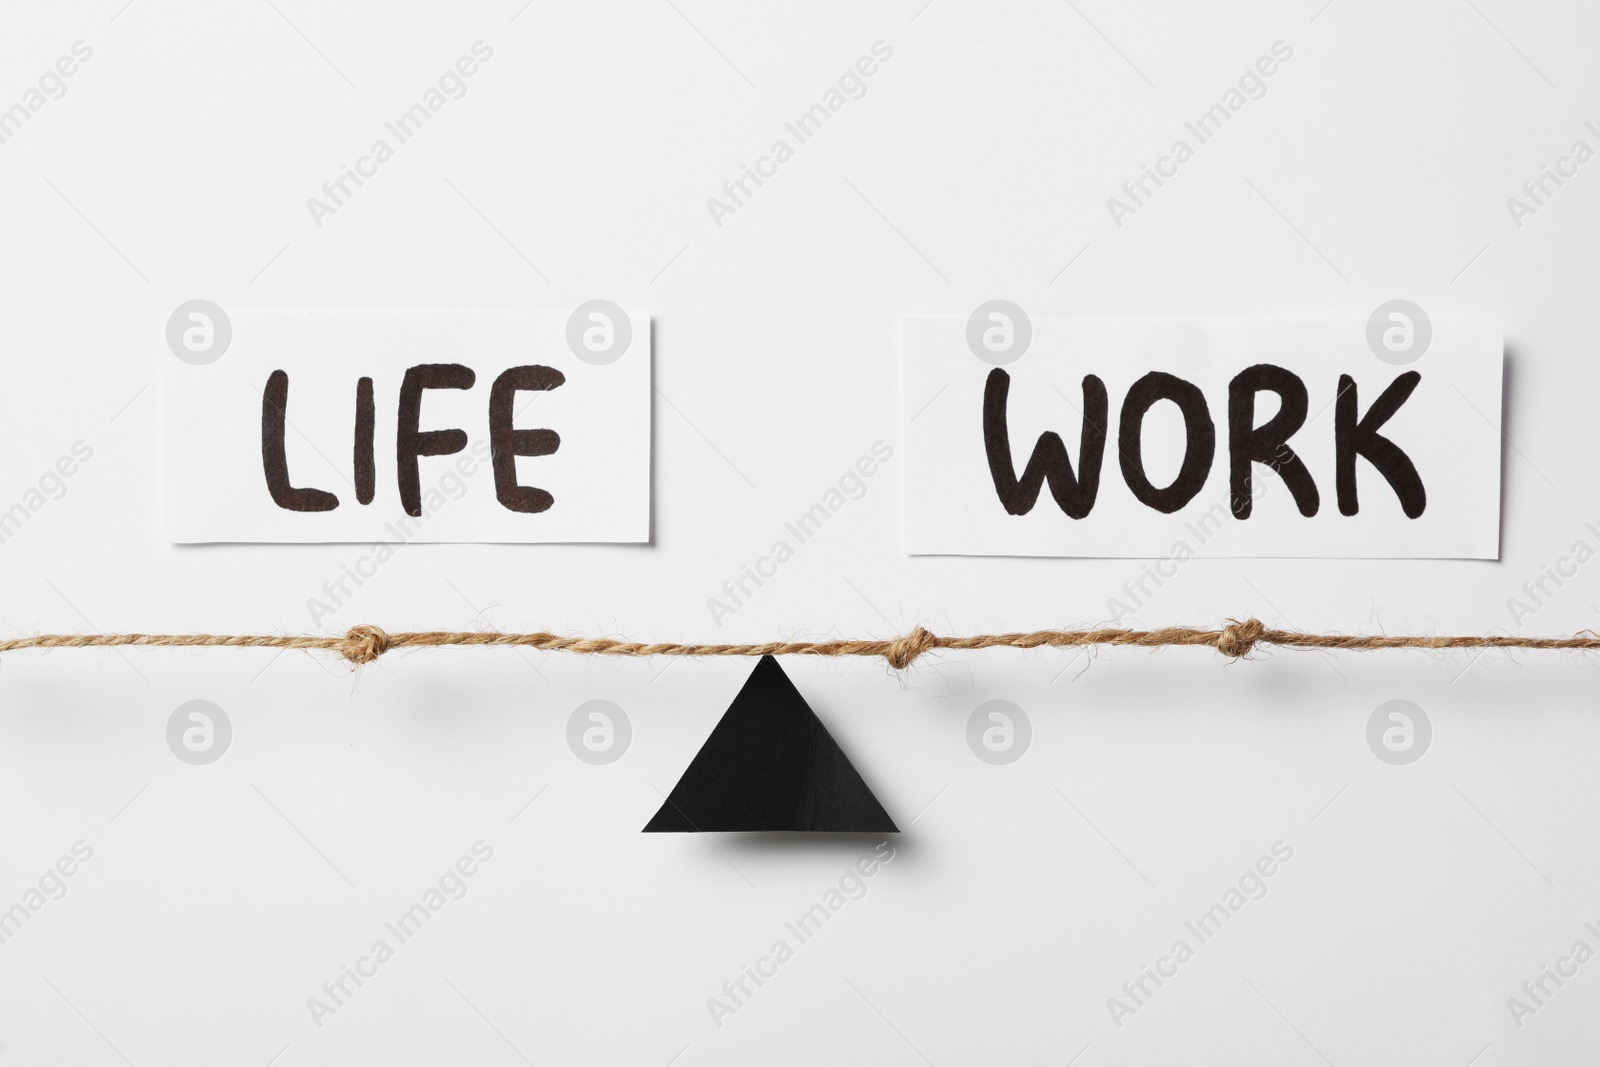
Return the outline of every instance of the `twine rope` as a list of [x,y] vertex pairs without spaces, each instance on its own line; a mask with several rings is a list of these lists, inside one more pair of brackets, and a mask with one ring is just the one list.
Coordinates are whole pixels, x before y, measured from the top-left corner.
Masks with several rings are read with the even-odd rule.
[[938,637],[920,626],[891,640],[844,640],[742,644],[644,643],[617,639],[489,631],[432,631],[388,633],[373,625],[356,625],[340,636],[276,635],[46,634],[0,641],[0,653],[32,648],[153,647],[241,647],[334,651],[355,666],[366,665],[394,649],[457,646],[505,646],[593,655],[637,657],[670,656],[777,656],[794,655],[883,657],[894,669],[904,671],[925,653],[937,650],[976,650],[1000,647],[1025,649],[1097,646],[1177,647],[1205,645],[1232,659],[1245,659],[1261,645],[1304,650],[1366,651],[1392,649],[1454,650],[1473,649],[1600,650],[1600,635],[1590,631],[1558,638],[1499,635],[1462,636],[1321,634],[1270,628],[1256,619],[1230,620],[1219,630],[1172,626],[1150,630],[1107,628]]

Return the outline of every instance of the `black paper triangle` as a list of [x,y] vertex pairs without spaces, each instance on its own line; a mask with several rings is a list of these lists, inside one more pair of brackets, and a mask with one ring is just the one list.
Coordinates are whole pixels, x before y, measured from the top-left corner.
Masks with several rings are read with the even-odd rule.
[[813,832],[898,832],[897,827],[773,656],[764,656],[664,803],[642,832],[806,831]]

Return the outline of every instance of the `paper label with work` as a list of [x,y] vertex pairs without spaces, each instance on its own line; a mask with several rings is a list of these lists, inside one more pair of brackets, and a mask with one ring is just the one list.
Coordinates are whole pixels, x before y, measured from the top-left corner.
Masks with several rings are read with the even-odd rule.
[[968,319],[907,319],[904,324],[905,539],[909,553],[1077,556],[1498,558],[1503,338],[1496,324],[1431,321],[1408,303],[1366,322],[1031,320],[1015,304],[993,300]]

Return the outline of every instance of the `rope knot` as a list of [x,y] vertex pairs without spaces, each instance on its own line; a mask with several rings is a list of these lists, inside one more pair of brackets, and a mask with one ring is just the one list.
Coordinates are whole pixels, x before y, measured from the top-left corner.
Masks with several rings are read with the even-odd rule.
[[350,628],[342,641],[339,651],[349,661],[358,666],[373,662],[390,649],[391,645],[388,635],[379,627],[367,625],[358,625]]
[[886,653],[887,662],[896,670],[905,670],[923,653],[935,647],[936,641],[934,635],[918,625],[908,634],[898,638],[891,642]]
[[1244,621],[1230,620],[1219,635],[1216,646],[1222,654],[1235,658],[1243,658],[1248,656],[1265,633],[1265,626],[1257,619],[1248,619]]

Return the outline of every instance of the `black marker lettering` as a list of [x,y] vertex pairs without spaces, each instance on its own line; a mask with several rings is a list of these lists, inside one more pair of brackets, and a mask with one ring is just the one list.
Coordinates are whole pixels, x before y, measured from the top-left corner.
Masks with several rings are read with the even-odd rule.
[[[1230,498],[1235,519],[1248,519],[1252,512],[1252,465],[1259,462],[1279,475],[1291,491],[1300,513],[1308,518],[1317,514],[1320,496],[1310,472],[1288,442],[1305,422],[1308,407],[1307,390],[1301,378],[1284,368],[1268,364],[1255,364],[1233,377],[1229,389]],[[1254,425],[1256,394],[1263,390],[1275,391],[1280,399],[1279,411],[1260,427]]]
[[564,374],[555,369],[540,364],[510,368],[498,376],[492,386],[489,408],[491,453],[497,497],[501,504],[510,510],[523,513],[540,513],[550,508],[555,500],[550,493],[542,489],[520,485],[517,481],[516,460],[518,456],[542,456],[554,453],[560,446],[560,436],[551,429],[517,429],[513,427],[514,404],[517,391],[545,391],[557,388],[565,382]]
[[263,393],[261,428],[261,442],[264,471],[269,491],[273,500],[280,508],[302,512],[328,511],[338,507],[339,501],[335,494],[314,488],[296,488],[291,485],[287,463],[285,443],[286,415],[289,381],[287,373],[280,369],[271,373]]
[[[1139,379],[1130,390],[1123,404],[1119,432],[1119,453],[1124,480],[1137,499],[1160,512],[1171,513],[1180,509],[1197,495],[1207,479],[1215,451],[1215,428],[1201,390],[1191,383],[1164,372],[1151,372]],[[1144,470],[1142,451],[1142,425],[1145,414],[1159,400],[1169,400],[1177,404],[1185,419],[1186,437],[1184,458],[1176,479],[1165,489],[1157,489],[1149,481]]]
[[1007,372],[997,367],[988,374],[983,408],[983,429],[989,467],[998,497],[1009,515],[1025,515],[1033,508],[1043,482],[1048,479],[1051,494],[1062,511],[1075,520],[1086,517],[1094,505],[1099,485],[1106,435],[1108,400],[1104,384],[1097,376],[1089,375],[1082,380],[1083,418],[1080,440],[1080,473],[1075,474],[1062,438],[1052,430],[1041,434],[1020,479],[1015,475],[1009,439],[1007,407],[1010,379]]
[[1366,458],[1386,479],[1396,494],[1406,517],[1414,519],[1422,514],[1426,505],[1426,493],[1418,472],[1406,453],[1378,431],[1410,396],[1420,382],[1420,373],[1410,370],[1396,378],[1358,421],[1357,391],[1353,377],[1340,375],[1335,414],[1336,483],[1339,509],[1342,515],[1353,516],[1359,512],[1356,472],[1356,456]]
[[447,455],[462,451],[468,443],[467,433],[460,429],[418,431],[423,392],[428,389],[470,389],[475,382],[475,373],[469,368],[459,364],[425,364],[411,367],[405,373],[400,392],[396,446],[399,490],[403,507],[408,515],[419,518],[422,514],[418,457]]

